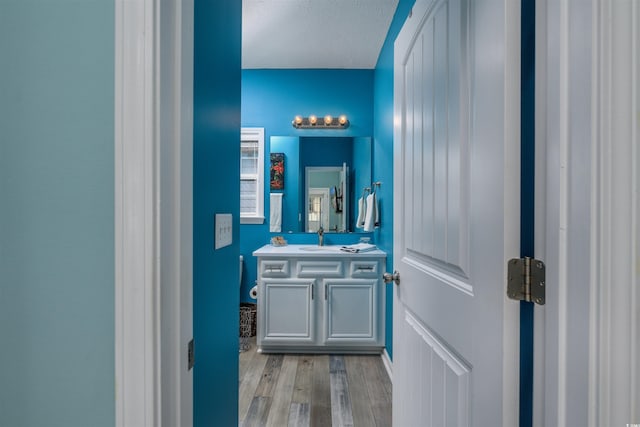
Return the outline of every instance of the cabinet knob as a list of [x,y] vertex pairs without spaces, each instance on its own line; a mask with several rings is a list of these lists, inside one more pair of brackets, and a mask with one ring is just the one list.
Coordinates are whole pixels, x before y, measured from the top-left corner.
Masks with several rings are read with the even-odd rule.
[[386,272],[383,275],[383,279],[384,283],[388,284],[392,282],[393,282],[397,285],[401,284],[400,283],[400,275],[398,271],[396,269],[393,274]]

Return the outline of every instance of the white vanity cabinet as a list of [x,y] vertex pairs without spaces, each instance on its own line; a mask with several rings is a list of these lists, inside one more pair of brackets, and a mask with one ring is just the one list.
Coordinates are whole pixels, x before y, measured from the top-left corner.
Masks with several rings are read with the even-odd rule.
[[308,280],[304,281],[293,279],[264,279],[259,286],[262,290],[259,295],[258,301],[263,301],[263,305],[259,303],[259,316],[258,325],[262,324],[262,328],[258,331],[258,335],[266,342],[281,343],[292,342],[308,344],[316,343],[315,324],[315,283]]
[[258,259],[258,301],[257,338],[258,352],[328,352],[361,353],[380,352],[384,346],[384,285],[381,278],[386,254],[378,250],[358,254],[341,252],[338,247],[317,248],[312,246],[292,245],[277,248],[267,244],[253,253]]

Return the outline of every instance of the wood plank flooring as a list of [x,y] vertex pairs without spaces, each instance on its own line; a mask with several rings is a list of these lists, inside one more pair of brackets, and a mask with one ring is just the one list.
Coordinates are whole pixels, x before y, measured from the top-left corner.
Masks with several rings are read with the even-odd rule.
[[240,353],[239,392],[239,425],[245,427],[253,426],[266,427],[323,427],[327,426],[382,427],[391,426],[391,384],[381,359],[379,355],[355,355],[259,354],[253,341],[250,350]]

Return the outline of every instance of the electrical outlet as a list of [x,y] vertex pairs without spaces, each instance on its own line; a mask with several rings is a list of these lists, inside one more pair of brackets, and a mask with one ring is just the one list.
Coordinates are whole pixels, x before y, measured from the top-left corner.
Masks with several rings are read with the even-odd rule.
[[215,249],[219,249],[232,244],[232,214],[216,214],[214,222],[215,236]]

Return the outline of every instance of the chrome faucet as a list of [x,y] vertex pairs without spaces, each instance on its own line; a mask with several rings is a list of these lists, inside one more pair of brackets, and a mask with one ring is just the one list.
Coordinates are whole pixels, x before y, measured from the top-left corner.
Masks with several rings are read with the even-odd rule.
[[324,242],[324,231],[321,225],[318,230],[318,246],[323,246]]

